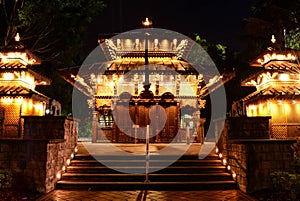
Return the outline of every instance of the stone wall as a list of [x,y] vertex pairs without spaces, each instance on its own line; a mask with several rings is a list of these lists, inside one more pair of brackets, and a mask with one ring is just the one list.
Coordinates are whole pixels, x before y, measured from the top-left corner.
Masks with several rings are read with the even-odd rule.
[[229,141],[228,148],[228,162],[232,170],[236,173],[237,177],[236,177],[239,188],[243,191],[249,193],[268,188],[270,187],[270,173],[277,170],[281,171],[294,172],[294,159],[292,150],[291,145],[297,141],[291,140],[236,140],[234,141]]
[[270,134],[269,129],[269,121],[272,117],[229,117],[231,118],[227,118],[228,122],[228,129],[230,130],[228,134],[228,138],[231,139],[269,139]]
[[73,153],[77,143],[78,122],[72,119],[69,119],[65,117],[25,117],[24,122],[24,139],[12,140],[0,140],[0,168],[11,169],[13,172],[15,177],[14,182],[14,187],[22,189],[35,190],[44,193],[46,193],[54,189],[57,181],[57,174],[61,172],[63,166],[66,166],[67,161]]
[[[218,142],[218,147],[224,158],[227,159],[229,165],[232,171],[236,173],[236,180],[240,189],[243,191],[248,193],[264,189],[270,187],[270,173],[277,170],[282,171],[287,171],[291,172],[294,171],[294,159],[291,145],[297,141],[293,140],[279,140],[261,139],[269,133],[269,128],[266,121],[268,118],[253,118],[241,117],[240,119],[236,118],[226,118],[224,127],[218,126],[218,122],[215,122],[217,135],[221,135]],[[243,137],[242,133],[247,133],[246,137]],[[240,131],[240,133],[235,133]]]

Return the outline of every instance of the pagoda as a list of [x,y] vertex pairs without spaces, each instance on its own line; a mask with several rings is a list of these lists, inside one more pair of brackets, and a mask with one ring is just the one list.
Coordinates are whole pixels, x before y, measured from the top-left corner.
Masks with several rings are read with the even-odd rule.
[[38,58],[29,51],[25,49],[24,45],[20,41],[20,36],[17,34],[14,41],[9,46],[1,47],[0,52],[0,139],[17,139],[22,138],[23,132],[23,123],[22,116],[44,116],[49,105],[50,98],[35,90],[36,86],[41,85],[50,85],[51,80],[39,72],[38,69],[41,65],[40,59]]
[[142,129],[151,123],[151,113],[155,114],[152,120],[158,122],[165,120],[164,124],[153,123],[150,128],[150,142],[157,142],[184,142],[193,141],[204,142],[204,126],[205,118],[200,118],[200,110],[205,107],[205,97],[234,76],[232,72],[225,72],[214,74],[200,74],[187,59],[195,43],[187,37],[178,33],[174,34],[167,30],[159,32],[149,28],[152,23],[147,17],[143,24],[146,29],[135,30],[111,37],[99,35],[99,51],[96,56],[105,58],[100,62],[88,63],[78,66],[59,70],[62,77],[90,98],[89,103],[91,108],[95,108],[93,115],[92,142],[124,142],[137,143],[145,141],[146,129]]
[[276,40],[274,36],[272,36],[272,46],[268,48],[268,50],[264,52],[251,62],[250,66],[260,69],[258,71],[242,81],[242,86],[255,87],[256,90],[241,100],[245,114],[250,117],[257,116],[271,116],[270,125],[270,138],[275,139],[283,139],[299,137],[300,121],[300,71],[299,58],[300,52],[295,50],[280,50],[276,45]]

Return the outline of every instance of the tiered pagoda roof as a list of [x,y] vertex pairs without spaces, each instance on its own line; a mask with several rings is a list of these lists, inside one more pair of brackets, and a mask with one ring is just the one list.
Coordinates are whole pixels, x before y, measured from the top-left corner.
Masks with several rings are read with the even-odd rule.
[[[145,74],[145,36],[138,32],[133,31],[113,37],[110,39],[100,37],[98,41],[100,46],[99,50],[105,59],[100,62],[95,62],[91,64],[83,64],[82,66],[78,66],[62,69],[60,71],[61,76],[68,82],[75,86],[86,95],[93,96],[93,90],[91,84],[91,76],[100,73],[103,75],[124,75],[129,72],[133,71],[137,74]],[[169,33],[166,30],[165,35],[152,32],[146,37],[149,42],[148,51],[148,67],[147,72],[150,74],[169,74],[192,75],[196,75],[200,74],[195,67],[203,69],[203,77],[206,82],[206,87],[203,88],[201,93],[203,97],[207,95],[229,80],[234,76],[234,73],[226,71],[222,72],[218,75],[210,73],[208,67],[197,66],[187,61],[194,44],[192,43],[180,34],[176,34],[174,38],[166,39]],[[85,69],[83,72],[80,68]]]
[[251,62],[249,66],[261,68],[261,70],[249,76],[249,77],[242,81],[242,86],[249,86],[256,87],[256,91],[242,99],[246,101],[250,99],[260,98],[258,99],[273,98],[292,98],[297,96],[300,97],[300,66],[299,61],[300,51],[292,50],[278,50],[272,49],[264,52]]
[[0,48],[0,73],[2,77],[0,79],[0,96],[17,97],[15,96],[30,97],[35,96],[44,99],[48,99],[49,98],[35,90],[35,86],[40,85],[51,85],[51,80],[38,71],[41,65],[41,60],[37,57],[33,55],[30,51],[26,50],[23,44],[18,41],[14,41],[14,43],[9,46]]

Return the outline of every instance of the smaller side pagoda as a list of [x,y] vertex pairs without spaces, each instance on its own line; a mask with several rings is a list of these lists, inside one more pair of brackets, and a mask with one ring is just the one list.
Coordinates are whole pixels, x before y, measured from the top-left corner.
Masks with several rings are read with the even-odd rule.
[[276,48],[276,39],[272,35],[272,47],[270,47],[253,61],[250,64],[251,67],[258,67],[260,70],[242,81],[242,86],[251,86],[256,88],[256,91],[243,98],[240,102],[243,104],[244,113],[249,117],[260,116],[271,116],[270,125],[270,138],[279,139],[296,138],[300,136],[300,68],[299,61],[300,51],[292,50],[280,50]]
[[49,105],[49,98],[35,90],[36,85],[50,85],[51,80],[39,72],[37,69],[41,67],[41,61],[29,51],[25,49],[24,45],[19,41],[20,39],[19,34],[17,34],[13,43],[5,47],[1,47],[0,52],[0,139],[15,139],[22,138],[22,116],[44,116]]

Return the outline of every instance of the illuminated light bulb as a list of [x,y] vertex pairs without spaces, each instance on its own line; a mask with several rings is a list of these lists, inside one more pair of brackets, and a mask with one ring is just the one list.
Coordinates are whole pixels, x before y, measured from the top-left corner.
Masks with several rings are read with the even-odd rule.
[[66,167],[64,165],[62,168],[62,171],[66,171]]
[[219,151],[218,147],[217,146],[215,150],[217,154]]
[[265,63],[264,62],[262,59],[258,59],[257,62],[261,64]]
[[72,160],[74,158],[74,154],[72,152],[71,156]]
[[69,167],[71,160],[70,159],[67,159],[67,164]]
[[230,171],[231,168],[229,164],[227,167],[228,172],[229,171]]
[[61,178],[61,172],[59,172],[56,174],[56,177],[59,181]]
[[227,164],[227,160],[225,159],[223,159],[223,165],[225,166]]
[[222,153],[219,153],[219,158],[222,158],[223,157]]
[[75,146],[74,152],[77,153],[78,152],[78,148],[76,147]]
[[235,179],[237,175],[236,174],[234,171],[232,174],[233,179]]
[[291,102],[294,104],[298,103],[294,100]]

